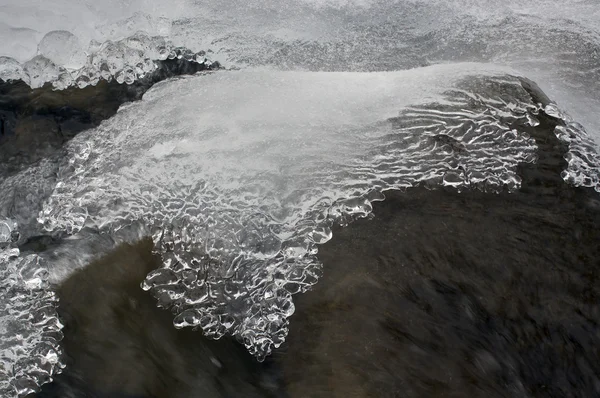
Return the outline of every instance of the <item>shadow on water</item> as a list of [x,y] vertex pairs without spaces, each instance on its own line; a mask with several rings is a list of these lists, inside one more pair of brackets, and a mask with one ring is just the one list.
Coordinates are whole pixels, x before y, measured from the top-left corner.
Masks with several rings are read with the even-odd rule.
[[[138,287],[148,271],[160,265],[148,241],[120,248],[72,275],[57,289],[61,304],[59,312],[66,325],[63,343],[67,355],[65,372],[43,388],[38,397],[471,397],[600,397],[600,285],[597,278],[600,265],[600,198],[593,190],[567,186],[560,177],[567,147],[556,139],[553,127],[562,122],[541,112],[539,127],[517,126],[531,134],[540,149],[537,163],[521,165],[522,188],[517,192],[496,194],[418,187],[402,192],[386,192],[386,201],[374,203],[374,220],[359,220],[347,227],[335,229],[333,240],[320,247],[319,255],[326,273],[311,292],[297,296],[287,343],[260,365],[239,344],[228,338],[210,342],[194,331],[173,329],[171,314],[155,307],[155,300]],[[537,102],[547,103],[547,98],[530,82],[522,82]]]

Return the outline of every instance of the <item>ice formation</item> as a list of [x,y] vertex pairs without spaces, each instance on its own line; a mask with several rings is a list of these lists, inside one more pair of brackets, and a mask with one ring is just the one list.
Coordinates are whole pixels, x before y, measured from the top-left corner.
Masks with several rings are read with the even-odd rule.
[[519,188],[518,163],[535,161],[536,144],[528,135],[513,128],[514,123],[535,124],[536,107],[516,78],[490,72],[489,65],[464,64],[432,67],[403,72],[359,73],[289,72],[258,70],[219,72],[159,84],[144,95],[142,102],[130,104],[96,129],[81,134],[67,146],[68,153],[59,168],[57,186],[45,203],[39,218],[47,230],[75,233],[85,226],[112,234],[134,222],[142,222],[154,235],[157,251],[162,254],[165,267],[149,275],[144,286],[158,298],[160,305],[176,310],[175,325],[197,327],[216,339],[226,333],[237,335],[256,356],[263,357],[285,340],[288,318],[293,312],[292,294],[304,291],[317,282],[320,272],[316,245],[330,240],[332,223],[347,223],[354,217],[366,217],[371,211],[370,201],[378,197],[383,189],[402,189],[424,183],[477,188],[492,192]]

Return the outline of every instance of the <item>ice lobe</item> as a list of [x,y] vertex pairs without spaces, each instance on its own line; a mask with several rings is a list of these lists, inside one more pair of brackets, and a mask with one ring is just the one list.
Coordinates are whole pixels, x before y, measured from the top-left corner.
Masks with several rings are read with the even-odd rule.
[[61,71],[52,61],[41,55],[39,55],[24,63],[23,68],[28,79],[27,82],[31,87],[40,87],[49,81],[56,81],[60,75]]
[[134,223],[144,224],[154,237],[157,251],[163,256],[164,268],[149,274],[142,288],[150,290],[161,306],[174,310],[176,327],[196,327],[215,339],[229,333],[236,336],[260,359],[282,343],[287,335],[288,319],[294,310],[292,295],[309,289],[319,278],[322,268],[316,257],[317,245],[331,239],[331,226],[371,214],[371,200],[379,200],[384,189],[403,189],[425,183],[432,186],[446,185],[462,189],[469,187],[494,192],[519,188],[520,180],[515,171],[520,162],[535,162],[536,145],[528,135],[513,126],[534,124],[537,109],[517,79],[488,65],[458,64],[387,73],[326,73],[255,70],[216,73],[160,83],[145,94],[143,101],[124,106],[117,115],[92,131],[81,133],[67,146],[67,154],[59,168],[57,186],[44,205],[39,218],[47,230],[75,233],[85,226],[113,235]]
[[77,69],[82,67],[86,61],[86,57],[82,45],[77,37],[68,31],[53,31],[46,34],[40,42],[38,46],[38,53],[42,55],[54,63],[69,69]]

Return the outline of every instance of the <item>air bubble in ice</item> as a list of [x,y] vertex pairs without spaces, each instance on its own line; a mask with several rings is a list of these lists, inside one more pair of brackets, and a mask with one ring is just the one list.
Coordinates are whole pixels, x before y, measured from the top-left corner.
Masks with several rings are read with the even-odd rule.
[[446,186],[451,186],[456,187],[462,185],[465,181],[463,173],[460,171],[456,171],[452,170],[446,172],[443,177],[443,185]]
[[329,241],[332,237],[332,232],[330,226],[325,225],[315,227],[310,233],[309,236],[312,241],[317,244],[323,244]]
[[549,104],[545,106],[544,111],[546,114],[552,117],[560,119],[563,119],[563,115],[562,111],[558,108],[557,104],[553,103],[549,103]]

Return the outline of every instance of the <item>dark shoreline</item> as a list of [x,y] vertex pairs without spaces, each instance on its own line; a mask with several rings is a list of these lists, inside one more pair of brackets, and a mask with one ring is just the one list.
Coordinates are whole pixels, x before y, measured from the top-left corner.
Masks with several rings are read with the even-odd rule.
[[[324,265],[324,275],[311,292],[295,296],[296,312],[292,317],[288,341],[261,365],[230,338],[210,342],[192,330],[174,330],[170,313],[156,308],[154,299],[138,287],[145,274],[158,264],[147,244],[109,255],[68,279],[58,291],[62,301],[59,311],[66,324],[64,343],[68,357],[67,368],[52,384],[44,386],[39,397],[107,397],[262,396],[285,397],[519,397],[586,397],[600,395],[600,195],[590,189],[568,186],[559,175],[566,166],[564,156],[569,147],[556,138],[553,127],[563,122],[540,112],[538,127],[517,126],[531,135],[539,146],[537,163],[519,166],[522,185],[518,192],[493,194],[472,190],[457,193],[454,189],[415,187],[404,192],[386,191],[386,201],[373,203],[375,219],[359,220],[344,228],[335,228],[333,239],[320,247],[318,256]],[[548,99],[532,82],[522,81],[536,103],[548,104]],[[89,120],[89,126],[119,108],[114,101]],[[129,90],[118,99],[141,98],[141,88],[123,86],[114,90]],[[116,271],[138,266],[115,281],[105,266]],[[80,289],[86,286],[91,290],[68,291],[67,285]],[[91,317],[84,309],[98,308]],[[124,265],[123,259],[140,257]],[[39,109],[30,115],[44,115]],[[78,123],[79,114],[70,117]],[[48,113],[55,121],[58,114]]]

